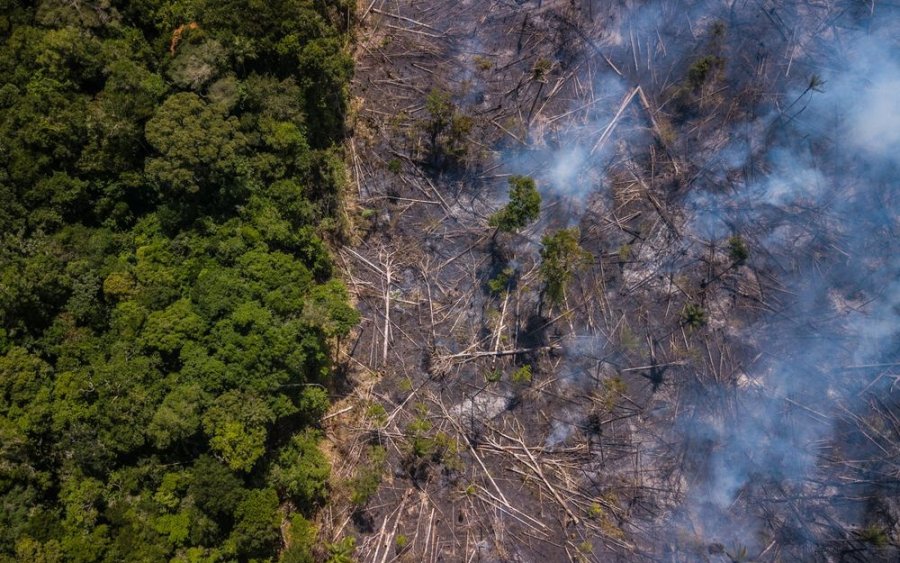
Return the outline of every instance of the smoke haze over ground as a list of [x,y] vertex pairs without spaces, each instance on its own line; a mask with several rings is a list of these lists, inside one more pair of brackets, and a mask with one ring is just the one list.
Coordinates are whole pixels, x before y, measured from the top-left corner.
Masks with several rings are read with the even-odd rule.
[[[449,471],[423,485],[447,514],[465,515],[444,542],[448,560],[464,559],[457,537],[478,538],[482,560],[584,559],[601,561],[892,560],[900,554],[900,375],[900,169],[900,8],[876,2],[710,1],[584,2],[473,2],[450,5],[398,3],[399,14],[432,27],[415,31],[459,33],[466,63],[438,86],[453,93],[461,111],[476,117],[475,148],[457,170],[427,170],[429,184],[450,200],[404,216],[367,256],[377,261],[389,247],[432,251],[406,265],[426,284],[404,290],[404,298],[426,295],[417,313],[399,311],[406,342],[394,338],[397,362],[429,348],[423,375],[410,363],[395,369],[419,386],[415,400],[458,414],[488,395],[504,406],[461,429],[446,420],[444,430],[457,433],[467,468],[457,484]],[[541,277],[541,235],[577,225],[580,244],[593,258],[574,274],[563,303],[547,304]],[[503,204],[510,174],[533,175],[543,198],[541,218],[518,233],[498,235],[484,231],[484,219]],[[412,154],[410,164],[426,160],[381,122],[385,155]],[[515,267],[509,292],[483,290],[507,267]],[[380,351],[382,329],[373,320],[365,342]],[[408,398],[395,392],[386,376],[384,389],[401,413]],[[510,375],[526,364],[534,380],[513,382]],[[421,186],[404,194],[411,201],[433,193]],[[374,319],[385,302],[374,297],[369,305]],[[406,44],[391,53],[399,61],[409,54]],[[439,346],[430,348],[421,335],[435,334]],[[439,56],[433,68],[452,68]]]
[[[739,135],[715,153],[686,197],[690,228],[705,242],[722,245],[728,236],[741,235],[754,241],[754,262],[778,268],[786,296],[781,307],[738,331],[737,338],[754,343],[762,356],[743,368],[755,386],[718,385],[697,390],[694,414],[678,418],[674,439],[708,446],[687,451],[703,468],[686,489],[683,507],[687,520],[675,519],[675,534],[698,533],[709,540],[759,555],[770,541],[763,519],[793,519],[786,506],[748,502],[741,497],[768,485],[794,489],[800,494],[835,494],[815,484],[822,472],[821,445],[835,438],[837,419],[866,408],[860,389],[893,395],[895,378],[873,382],[879,371],[848,369],[848,365],[889,365],[897,360],[900,260],[900,212],[898,174],[900,135],[900,11],[889,9],[859,20],[839,14],[840,24],[826,21],[835,15],[801,3],[778,3],[779,12],[793,15],[793,34],[800,39],[790,48],[793,78],[781,77],[777,83],[782,92],[768,92],[774,102],[744,109],[753,119],[726,125]],[[637,6],[607,43],[620,46],[626,33],[640,44],[658,32],[668,39],[665,56],[687,66],[698,56],[684,39],[689,22],[751,22],[765,9],[754,3],[696,4],[674,22],[666,16],[678,2],[651,3]],[[562,137],[543,170],[526,170],[544,180],[545,193],[583,202],[596,187],[585,171],[609,168],[613,158],[594,154],[579,141]],[[595,79],[613,109],[628,91],[625,81],[612,73]],[[636,153],[648,141],[623,124],[609,138],[611,147],[620,142]],[[734,57],[749,44],[739,26],[726,30],[719,49]],[[614,110],[583,126],[583,130],[605,131]],[[865,527],[862,513],[839,512],[849,526]],[[558,444],[567,423],[556,422],[547,443]],[[637,83],[652,84],[639,67]],[[738,79],[724,88],[746,88]],[[572,136],[584,139],[582,130]]]

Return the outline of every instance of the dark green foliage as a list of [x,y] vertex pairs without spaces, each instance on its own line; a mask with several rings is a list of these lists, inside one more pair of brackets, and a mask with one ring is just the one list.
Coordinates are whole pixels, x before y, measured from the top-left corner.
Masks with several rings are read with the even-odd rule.
[[229,540],[234,550],[243,559],[268,556],[274,551],[279,537],[278,527],[281,517],[277,514],[278,504],[278,497],[273,489],[262,489],[248,492],[247,496],[237,507],[235,511],[235,524]]
[[238,174],[241,158],[247,149],[247,140],[239,130],[239,123],[236,117],[227,117],[217,106],[208,104],[195,94],[186,91],[169,96],[146,125],[146,140],[160,155],[147,161],[146,170],[149,178],[158,182],[165,197],[178,197],[182,193],[195,193],[204,188],[228,189],[230,184],[240,184],[242,180]]
[[509,290],[514,281],[515,269],[511,267],[505,268],[493,278],[488,281],[488,288],[490,292],[496,295],[500,295]]
[[709,55],[701,58],[694,62],[688,70],[687,81],[687,85],[693,89],[697,89],[704,85],[715,71],[723,65],[724,61],[719,57]]
[[291,524],[289,532],[289,541],[288,546],[281,554],[280,563],[314,563],[315,559],[313,551],[316,546],[316,529],[313,523],[306,519],[301,514],[294,514],[291,519]]
[[699,328],[706,324],[706,311],[701,306],[691,303],[685,306],[681,314],[683,324],[692,328]]
[[317,432],[307,431],[306,433],[296,435],[288,445],[280,451],[270,474],[273,485],[287,497],[293,499],[298,506],[313,507],[325,500],[327,492],[326,484],[330,471],[327,461],[317,446],[320,436]]
[[564,302],[566,289],[575,272],[589,261],[590,256],[579,244],[579,231],[576,227],[557,231],[542,238],[543,247],[540,252],[542,261],[540,271],[545,287],[545,294],[552,305],[559,305]]
[[[328,467],[313,429],[329,405],[332,347],[359,321],[344,286],[335,279],[329,251],[322,238],[341,232],[336,216],[345,179],[340,148],[351,63],[345,48],[348,2],[212,0],[77,2],[50,0],[36,3],[6,2],[0,12],[0,334],[0,561],[274,561],[280,549],[279,525],[292,509],[309,515],[325,497]],[[294,523],[292,560],[309,562],[316,529]]]
[[436,146],[438,137],[449,125],[455,110],[455,107],[451,100],[449,93],[435,89],[430,92],[426,98],[426,103],[425,108],[429,115],[429,119],[426,123],[426,130],[430,137],[432,147]]
[[424,125],[429,141],[429,160],[431,165],[439,169],[449,165],[459,164],[465,156],[468,150],[467,138],[474,125],[474,121],[470,116],[459,113],[449,93],[444,91],[435,89],[430,92],[426,98],[425,108],[429,116]]
[[871,524],[866,527],[859,530],[857,533],[861,541],[865,542],[877,548],[883,547],[889,543],[890,539],[884,528],[881,527],[876,524]]
[[237,506],[245,493],[241,479],[215,459],[207,455],[202,455],[195,462],[193,468],[193,477],[188,488],[188,494],[195,504],[205,513],[215,518],[233,514]]
[[[718,55],[705,55],[695,60],[687,70],[684,80],[671,91],[675,121],[681,121],[695,116],[699,108],[704,95],[704,91],[709,90],[709,85],[715,83],[722,73],[725,66],[726,60]],[[717,33],[718,26],[714,25],[712,32],[711,49],[718,50],[717,46],[724,32]]]
[[382,446],[371,446],[369,449],[367,463],[361,465],[356,475],[350,483],[351,489],[351,502],[357,506],[365,506],[377,491],[382,479],[382,474],[385,469],[386,449]]
[[353,554],[355,550],[355,538],[351,536],[348,536],[336,543],[328,546],[328,558],[325,563],[352,563],[353,559]]
[[518,231],[537,219],[540,211],[541,197],[532,178],[524,176],[512,176],[509,180],[509,201],[506,206],[489,217],[489,225],[503,232],[513,232]]
[[545,58],[539,58],[534,64],[532,71],[532,78],[537,81],[546,81],[547,75],[553,66],[553,62]]
[[516,383],[531,383],[533,376],[532,369],[532,365],[525,365],[515,370],[511,376],[511,380]]
[[503,372],[499,368],[488,372],[485,375],[485,381],[489,383],[494,383],[499,382],[502,378]]
[[749,256],[749,250],[742,237],[736,235],[729,238],[727,243],[729,256],[734,264],[739,265],[745,262]]

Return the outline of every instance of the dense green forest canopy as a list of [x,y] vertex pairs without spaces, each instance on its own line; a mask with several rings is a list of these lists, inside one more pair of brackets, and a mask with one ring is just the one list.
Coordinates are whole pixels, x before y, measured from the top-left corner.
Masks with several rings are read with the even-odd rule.
[[345,50],[351,11],[350,1],[293,0],[0,0],[0,327],[0,561],[310,561],[314,532],[307,519],[327,494],[328,469],[315,428],[327,406],[331,350],[359,319],[342,284],[334,278],[326,239],[341,239],[340,194],[345,179],[340,149],[352,63]]

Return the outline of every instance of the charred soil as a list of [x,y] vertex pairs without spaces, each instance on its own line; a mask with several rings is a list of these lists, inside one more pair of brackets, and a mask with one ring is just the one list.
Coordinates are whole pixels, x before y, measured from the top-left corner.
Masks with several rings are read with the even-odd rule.
[[[325,510],[325,534],[332,540],[354,535],[359,561],[590,561],[897,560],[900,528],[897,312],[897,237],[896,134],[882,139],[885,149],[867,146],[865,103],[897,69],[897,8],[849,2],[394,1],[360,3],[352,141],[348,150],[356,196],[356,242],[339,256],[364,318],[346,357],[357,386],[327,421],[335,462],[335,499]],[[534,178],[542,197],[539,219],[508,233],[490,226],[490,217],[505,205],[509,179],[516,174]],[[548,250],[559,232],[569,233],[572,251],[553,257]]]

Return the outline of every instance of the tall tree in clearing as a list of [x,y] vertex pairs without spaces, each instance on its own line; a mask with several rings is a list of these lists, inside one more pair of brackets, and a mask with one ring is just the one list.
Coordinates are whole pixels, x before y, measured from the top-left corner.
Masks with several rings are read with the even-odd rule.
[[489,217],[489,225],[495,227],[497,231],[511,233],[522,229],[537,219],[540,211],[541,197],[532,178],[525,176],[516,175],[511,177],[508,182],[509,186],[509,201],[505,206]]

